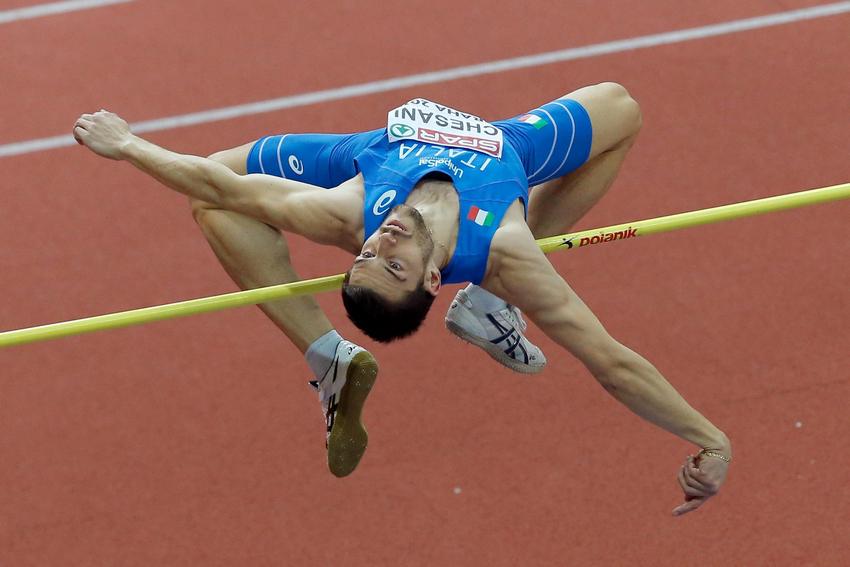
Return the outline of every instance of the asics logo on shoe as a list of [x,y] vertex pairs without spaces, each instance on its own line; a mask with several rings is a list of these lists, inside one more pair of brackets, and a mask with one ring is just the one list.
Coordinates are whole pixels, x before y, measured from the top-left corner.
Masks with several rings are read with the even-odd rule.
[[524,363],[528,363],[530,359],[527,351],[522,342],[522,337],[513,326],[508,327],[501,324],[492,314],[486,314],[488,320],[503,334],[496,338],[489,341],[493,344],[498,346],[503,342],[507,343],[502,348],[503,352],[514,359],[518,359],[517,351],[519,351]]
[[338,407],[337,396],[333,395],[328,403],[328,410],[326,414],[326,419],[327,433],[329,434],[333,427]]
[[[332,389],[332,385],[337,381],[339,366],[339,355],[337,355],[321,379],[308,381],[309,385],[319,392],[326,419],[327,432],[330,433],[333,426],[338,406],[338,397],[336,393],[332,394],[325,400],[326,392]],[[356,347],[352,346],[347,346],[349,356],[353,352]],[[327,381],[330,376],[330,382]]]
[[533,374],[542,370],[546,364],[546,359],[542,352],[524,336],[527,327],[519,309],[509,303],[500,309],[492,301],[489,306],[485,300],[482,305],[474,306],[465,290],[459,290],[446,315],[445,322],[449,331],[464,340],[483,349],[487,354],[503,365],[515,371],[527,374]]

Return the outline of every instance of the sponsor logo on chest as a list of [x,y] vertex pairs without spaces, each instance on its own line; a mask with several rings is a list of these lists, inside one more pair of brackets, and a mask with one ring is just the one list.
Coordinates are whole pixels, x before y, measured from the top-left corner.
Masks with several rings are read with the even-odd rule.
[[392,206],[397,194],[396,190],[390,189],[381,194],[373,206],[372,211],[375,216],[381,216],[388,212]]
[[503,147],[503,134],[500,129],[477,116],[459,111],[443,105],[419,98],[410,101],[388,113],[387,131],[390,142],[408,139],[426,143],[477,151],[501,159]]

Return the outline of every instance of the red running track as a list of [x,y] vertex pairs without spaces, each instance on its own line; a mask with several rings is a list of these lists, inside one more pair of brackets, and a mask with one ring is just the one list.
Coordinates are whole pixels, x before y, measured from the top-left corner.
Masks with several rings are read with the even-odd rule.
[[[3,350],[0,380],[0,565],[264,565],[438,566],[588,565],[844,565],[850,533],[850,491],[846,483],[850,349],[850,241],[844,236],[850,203],[843,202],[551,256],[553,262],[617,338],[651,359],[690,401],[733,437],[736,456],[725,491],[696,514],[674,519],[668,513],[680,501],[675,469],[691,447],[634,417],[605,394],[577,362],[538,335],[551,363],[537,378],[514,375],[447,335],[440,320],[454,290],[444,292],[419,337],[388,349],[365,341],[346,321],[334,294],[320,299],[343,333],[373,349],[383,369],[366,411],[372,444],[356,474],[338,481],[325,468],[321,415],[299,355],[254,308]],[[565,13],[562,3],[487,2],[307,7],[265,0],[250,2],[136,2],[0,26],[4,54],[0,62],[0,145],[67,132],[78,114],[105,106],[135,121],[776,12],[816,2],[720,1],[682,11],[677,1],[582,3]],[[153,134],[155,142],[200,155],[277,131],[347,131],[378,126],[387,109],[415,95],[429,97],[494,118],[519,112],[586,84],[613,79],[627,86],[642,105],[645,129],[611,194],[580,225],[579,229],[847,182],[848,17],[841,16],[445,83]],[[0,327],[10,329],[233,290],[190,218],[185,201],[130,168],[71,147],[0,159]],[[348,259],[295,239],[295,259],[305,278],[341,272]]]

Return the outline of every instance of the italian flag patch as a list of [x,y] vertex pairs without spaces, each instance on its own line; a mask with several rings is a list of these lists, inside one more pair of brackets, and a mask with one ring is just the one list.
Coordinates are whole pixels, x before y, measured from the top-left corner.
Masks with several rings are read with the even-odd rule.
[[519,121],[529,124],[533,126],[537,129],[541,129],[549,123],[541,117],[531,114],[526,114],[519,118]]
[[466,218],[481,226],[491,226],[494,220],[494,215],[487,211],[472,205]]

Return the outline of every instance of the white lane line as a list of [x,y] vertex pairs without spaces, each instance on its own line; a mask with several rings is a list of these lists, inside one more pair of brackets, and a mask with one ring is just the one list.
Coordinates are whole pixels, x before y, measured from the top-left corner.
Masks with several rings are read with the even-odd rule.
[[[614,41],[526,56],[406,76],[289,96],[222,108],[139,122],[132,125],[135,132],[142,133],[207,123],[331,101],[353,98],[416,86],[460,79],[615,53],[700,39],[796,22],[850,12],[850,0],[813,7],[704,26]],[[11,156],[71,146],[76,143],[70,134],[0,145],[0,157]],[[69,131],[73,117],[69,117]]]
[[31,6],[8,10],[0,11],[0,24],[46,16],[99,7],[113,4],[129,2],[133,0],[69,0],[67,1],[50,3]]

